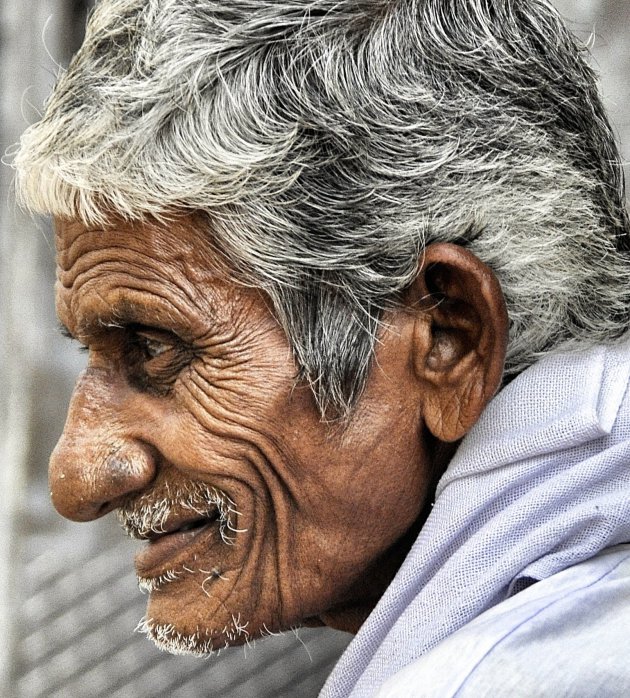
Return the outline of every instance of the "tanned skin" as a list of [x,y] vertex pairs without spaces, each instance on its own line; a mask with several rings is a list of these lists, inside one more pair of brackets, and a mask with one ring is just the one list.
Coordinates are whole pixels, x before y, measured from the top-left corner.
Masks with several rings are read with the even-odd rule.
[[[63,434],[50,460],[51,499],[61,514],[79,522],[94,519],[120,507],[129,532],[150,539],[136,558],[136,572],[151,591],[148,602],[149,634],[168,649],[203,652],[306,622],[356,631],[395,574],[426,515],[436,484],[458,441],[472,426],[501,382],[508,323],[500,287],[493,273],[471,254],[454,245],[438,244],[426,248],[419,275],[400,309],[387,313],[365,392],[347,423],[327,423],[320,417],[309,386],[296,383],[297,370],[286,337],[273,316],[265,294],[232,281],[193,216],[183,216],[170,223],[122,223],[92,230],[77,222],[57,221],[57,313],[70,334],[89,349],[89,364],[77,382]],[[188,493],[205,490],[218,494],[227,512],[222,533],[216,506],[187,508]],[[147,514],[155,531],[149,533],[136,523]]]

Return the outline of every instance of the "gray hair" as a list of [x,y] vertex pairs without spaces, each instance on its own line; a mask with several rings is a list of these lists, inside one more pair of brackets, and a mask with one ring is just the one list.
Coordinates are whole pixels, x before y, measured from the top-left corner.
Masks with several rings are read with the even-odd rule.
[[311,383],[320,408],[347,414],[364,387],[383,310],[394,307],[417,274],[424,246],[439,240],[463,244],[497,273],[511,320],[506,371],[512,375],[555,348],[613,340],[628,328],[630,300],[629,237],[618,151],[583,52],[547,0],[102,0],[92,14],[83,46],[57,84],[40,123],[25,131],[16,160],[20,201],[34,209],[101,225],[113,217],[166,219],[175,212],[201,212],[210,239],[229,261],[236,279],[265,290],[290,341],[303,378]]

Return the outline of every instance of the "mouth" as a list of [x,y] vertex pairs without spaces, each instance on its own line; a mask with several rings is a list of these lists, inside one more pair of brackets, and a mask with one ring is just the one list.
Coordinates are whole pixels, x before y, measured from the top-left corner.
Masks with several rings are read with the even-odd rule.
[[213,514],[192,519],[169,522],[163,532],[150,531],[141,537],[148,542],[135,556],[135,566],[138,576],[142,578],[154,578],[161,577],[194,558],[197,548],[206,552],[208,547],[223,540],[220,529],[221,521],[220,513],[217,509]]
[[192,483],[184,489],[165,488],[166,492],[160,493],[156,491],[142,495],[121,506],[117,511],[118,521],[129,536],[145,541],[145,546],[135,555],[135,568],[141,587],[149,591],[159,589],[164,583],[175,581],[184,573],[205,572],[198,566],[203,563],[203,567],[219,568],[232,556],[227,550],[236,543],[236,535],[246,531],[235,526],[240,516],[232,499],[222,491],[201,483]]
[[142,539],[147,540],[151,543],[155,543],[169,536],[194,531],[199,531],[200,529],[210,525],[219,519],[219,512],[216,510],[204,516],[196,516],[195,518],[181,519],[169,522],[166,526],[162,526],[161,530],[150,530],[137,536]]

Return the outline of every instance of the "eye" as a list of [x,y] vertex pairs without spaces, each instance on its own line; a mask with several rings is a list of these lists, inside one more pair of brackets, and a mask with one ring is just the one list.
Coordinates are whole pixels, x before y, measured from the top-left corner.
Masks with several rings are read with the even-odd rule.
[[184,368],[189,365],[193,357],[192,348],[174,334],[165,330],[136,325],[127,327],[128,348],[125,358],[129,378],[136,387],[157,394],[166,394]]
[[169,351],[173,349],[174,345],[173,341],[168,341],[163,337],[158,337],[155,332],[136,330],[135,333],[134,343],[141,351],[147,361],[157,358]]

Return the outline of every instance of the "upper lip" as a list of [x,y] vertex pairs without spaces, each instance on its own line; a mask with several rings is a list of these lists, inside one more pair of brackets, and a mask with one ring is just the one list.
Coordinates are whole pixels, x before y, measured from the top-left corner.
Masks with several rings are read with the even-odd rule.
[[217,508],[214,509],[204,514],[197,512],[185,512],[169,517],[167,521],[161,522],[159,526],[149,530],[139,530],[127,527],[127,529],[135,538],[152,541],[156,540],[164,536],[179,532],[186,527],[193,527],[196,523],[200,527],[217,520],[219,516],[219,512]]

